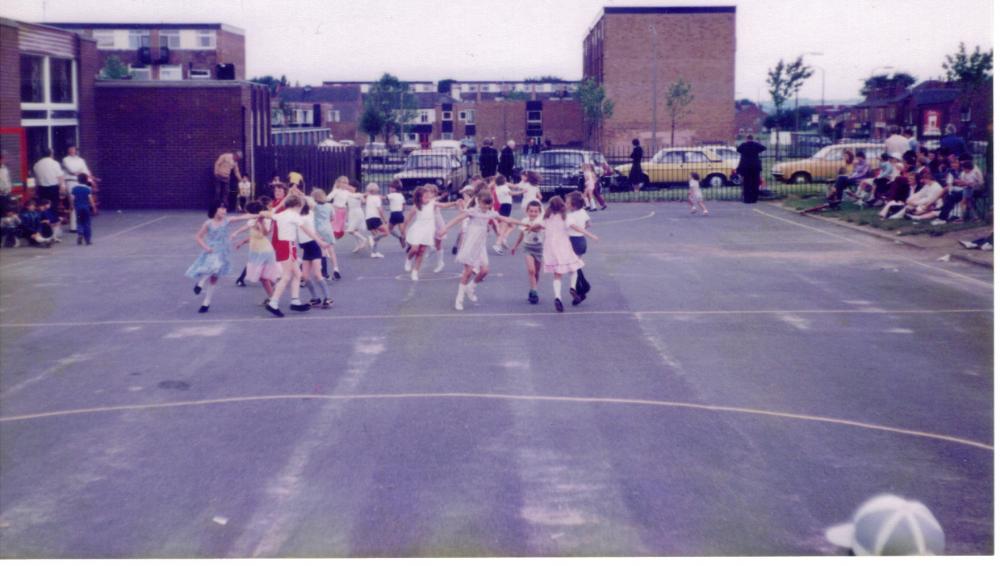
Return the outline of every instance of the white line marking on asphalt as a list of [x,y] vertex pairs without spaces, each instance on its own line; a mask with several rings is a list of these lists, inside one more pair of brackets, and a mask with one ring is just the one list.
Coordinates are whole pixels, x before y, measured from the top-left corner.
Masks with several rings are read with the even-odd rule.
[[139,224],[102,237],[101,239],[108,239],[116,237],[130,232],[167,218],[170,216],[164,215],[145,222]]
[[676,401],[624,398],[580,397],[459,392],[444,392],[440,393],[406,393],[326,395],[320,394],[291,394],[237,397],[149,404],[117,405],[44,412],[0,417],[0,422],[15,422],[75,415],[197,406],[216,405],[250,402],[311,399],[337,401],[366,400],[434,399],[463,399],[600,404],[647,406],[677,408],[754,415],[825,423],[946,441],[991,451],[995,448],[986,443],[954,436],[838,418],[743,407],[703,404]]
[[810,329],[810,325],[809,321],[793,314],[783,314],[779,315],[779,319],[799,330],[805,331]]
[[226,325],[215,325],[213,326],[195,326],[178,329],[164,336],[163,339],[173,339],[195,337],[213,337],[220,336],[226,329]]
[[642,220],[651,218],[655,215],[655,211],[651,211],[645,215],[635,218],[620,219],[607,221],[595,221],[590,224],[597,225],[608,225],[612,224],[634,222]]
[[[755,213],[797,226],[856,244],[865,247],[873,247],[871,243],[857,241],[831,232],[763,212],[757,209],[752,209]],[[929,269],[935,270],[968,281],[993,289],[992,282],[985,281],[956,272],[906,257],[900,257],[902,259]]]
[[262,317],[227,318],[202,321],[187,319],[159,320],[154,319],[90,321],[74,321],[27,323],[0,323],[0,328],[30,328],[152,324],[205,324],[251,322],[286,323],[299,323],[310,321],[387,320],[402,319],[438,319],[442,318],[462,320],[490,318],[589,317],[612,316],[732,316],[811,315],[857,315],[862,314],[909,315],[980,314],[994,313],[991,308],[941,309],[907,309],[891,310],[872,308],[867,309],[737,310],[714,310],[602,311],[552,312],[511,312],[477,313],[473,312],[453,313],[346,315],[312,315],[280,318]]
[[0,397],[7,398],[28,386],[44,379],[69,367],[77,363],[91,359],[95,355],[87,353],[75,353],[58,360],[55,365],[43,371],[36,376],[16,384],[7,389]]
[[913,330],[904,328],[893,328],[885,331],[886,333],[901,334],[913,334],[914,332]]

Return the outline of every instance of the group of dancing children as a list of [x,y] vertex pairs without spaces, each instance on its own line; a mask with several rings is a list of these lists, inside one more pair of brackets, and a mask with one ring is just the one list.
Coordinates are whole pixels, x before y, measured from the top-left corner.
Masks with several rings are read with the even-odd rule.
[[[342,278],[334,246],[337,240],[350,235],[355,241],[354,254],[367,248],[372,258],[384,258],[378,250],[379,241],[389,236],[398,240],[406,255],[404,268],[416,282],[423,262],[437,253],[436,273],[444,268],[443,240],[452,228],[462,225],[452,253],[463,268],[454,307],[463,311],[465,300],[477,302],[476,288],[489,274],[488,240],[492,229],[497,235],[494,252],[515,254],[523,248],[529,281],[529,303],[539,303],[538,285],[541,273],[552,273],[555,310],[563,312],[562,289],[564,276],[569,276],[569,289],[574,307],[586,299],[590,286],[582,271],[587,238],[598,240],[590,231],[585,195],[578,191],[550,200],[544,212],[537,186],[529,180],[511,187],[501,175],[489,179],[473,178],[455,202],[444,202],[436,185],[421,185],[413,191],[413,206],[407,211],[401,183],[393,180],[385,197],[376,183],[369,183],[362,194],[346,177],[339,177],[329,193],[315,188],[306,196],[298,178],[288,185],[272,183],[274,198],[263,196],[245,205],[245,213],[228,217],[225,202],[214,203],[194,238],[203,250],[185,274],[196,280],[193,292],[204,297],[198,312],[207,313],[219,280],[232,271],[231,244],[250,247],[247,262],[236,283],[259,282],[267,295],[261,305],[277,318],[285,316],[279,305],[286,290],[290,293],[290,310],[302,313],[313,308],[330,309],[333,303],[328,282]],[[511,218],[512,194],[521,194],[523,218],[519,221]],[[455,207],[459,213],[447,224],[440,211]],[[307,288],[312,298],[307,303],[300,298],[301,288]],[[510,248],[507,238],[518,229],[516,243]],[[231,235],[230,224],[243,222]]]

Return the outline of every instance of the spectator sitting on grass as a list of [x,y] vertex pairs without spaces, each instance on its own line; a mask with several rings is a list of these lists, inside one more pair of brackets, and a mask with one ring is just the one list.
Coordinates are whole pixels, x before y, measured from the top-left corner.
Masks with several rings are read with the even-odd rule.
[[838,210],[843,198],[844,191],[848,184],[848,171],[846,166],[841,166],[838,170],[837,180],[828,186],[826,197],[826,203],[821,205],[800,211],[802,215],[820,211],[825,209]]
[[15,209],[8,209],[0,221],[0,237],[2,237],[2,243],[3,247],[19,247],[20,244],[18,240],[19,230],[21,222]]
[[962,191],[963,220],[971,216],[976,215],[974,204],[974,200],[977,194],[982,192],[985,186],[985,181],[983,173],[973,162],[971,156],[965,155],[960,163],[961,171],[959,178],[954,181],[954,185],[961,187]]
[[902,218],[906,208],[906,202],[918,187],[919,174],[915,172],[918,167],[914,164],[906,169],[894,182],[890,183],[888,191],[884,198],[885,203],[878,215],[884,219],[895,219]]
[[851,186],[857,187],[860,182],[869,176],[870,172],[870,168],[867,162],[865,152],[862,150],[858,150],[855,156],[853,171],[849,175],[848,180]]
[[51,247],[51,230],[49,229],[48,236],[43,236],[41,232],[43,228],[42,219],[36,202],[33,200],[27,203],[24,209],[19,216],[21,223],[21,237],[27,239],[30,245],[41,247]]
[[938,216],[937,205],[944,195],[945,190],[934,178],[930,171],[926,170],[922,174],[921,179],[923,183],[921,188],[906,201],[907,217],[914,220],[921,220],[934,218]]
[[940,225],[944,224],[948,221],[955,206],[962,201],[963,193],[962,187],[955,184],[961,173],[961,169],[957,155],[950,155],[948,159],[948,165],[945,169],[946,173],[945,182],[946,193],[944,199],[938,218],[931,222],[932,225]]
[[38,210],[41,216],[41,221],[43,225],[48,227],[47,229],[43,228],[42,231],[43,236],[50,230],[53,243],[60,243],[62,234],[61,225],[61,220],[53,207],[51,202],[45,199],[39,200]]
[[945,129],[945,136],[942,137],[940,141],[940,146],[942,149],[958,155],[966,154],[968,151],[964,139],[957,135],[957,131],[954,124],[948,124]]
[[888,184],[898,176],[898,171],[894,165],[892,156],[888,151],[881,154],[877,176],[872,179],[863,179],[859,185],[859,197],[867,203],[874,203],[878,195],[883,194],[887,192]]

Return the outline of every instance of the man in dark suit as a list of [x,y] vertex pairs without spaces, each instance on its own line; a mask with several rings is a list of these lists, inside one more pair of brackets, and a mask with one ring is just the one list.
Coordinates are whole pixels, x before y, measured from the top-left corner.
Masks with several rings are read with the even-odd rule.
[[499,162],[497,150],[493,146],[493,139],[488,139],[483,141],[483,146],[480,151],[479,162],[480,173],[482,177],[490,177],[496,175]]
[[760,154],[766,151],[766,147],[755,141],[753,135],[748,135],[745,142],[738,146],[737,151],[741,155],[736,171],[742,176],[743,203],[755,203],[758,199],[762,166]]
[[514,148],[516,147],[516,142],[513,140],[509,140],[507,144],[502,150],[500,154],[498,169],[499,173],[503,175],[509,180],[513,180],[515,164]]

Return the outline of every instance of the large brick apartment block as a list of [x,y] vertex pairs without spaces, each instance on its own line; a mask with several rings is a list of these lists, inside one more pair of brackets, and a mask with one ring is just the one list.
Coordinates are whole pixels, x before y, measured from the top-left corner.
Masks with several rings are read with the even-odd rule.
[[670,127],[665,104],[665,94],[669,85],[680,77],[692,84],[694,97],[689,118],[675,129],[674,145],[730,140],[734,129],[736,7],[713,6],[709,7],[606,7],[585,38],[583,45],[584,78],[592,78],[603,85],[607,96],[615,102],[614,114],[594,136],[591,142],[604,147],[623,146],[638,137],[644,145],[662,146],[670,143]]
[[[92,40],[58,28],[0,18],[0,68],[3,74],[0,83],[0,128],[14,131],[1,137],[0,144],[8,156],[8,162],[16,185],[21,185],[27,173],[21,162],[29,168],[49,148],[54,149],[56,158],[61,160],[70,145],[76,145],[93,170],[99,174],[95,104],[95,79],[99,66],[96,45]],[[22,147],[19,129],[23,129],[26,147]]]
[[[245,159],[240,164],[241,172],[252,177],[256,147],[269,145],[270,119],[270,96],[264,85],[239,81],[99,81],[97,87],[98,134],[101,141],[102,184],[101,197],[106,207],[125,208],[200,209],[207,206],[212,194],[213,164],[218,155],[227,151],[242,150]],[[260,187],[267,180],[255,179]]]
[[59,22],[46,25],[73,31],[96,41],[102,67],[107,57],[115,55],[131,69],[133,78],[138,80],[245,79],[245,40],[243,30],[226,24],[214,23],[90,23]]

